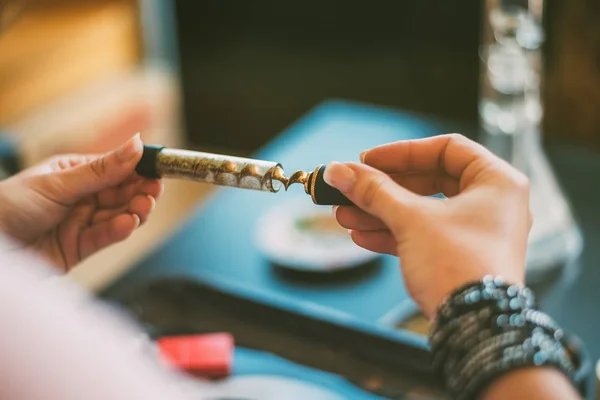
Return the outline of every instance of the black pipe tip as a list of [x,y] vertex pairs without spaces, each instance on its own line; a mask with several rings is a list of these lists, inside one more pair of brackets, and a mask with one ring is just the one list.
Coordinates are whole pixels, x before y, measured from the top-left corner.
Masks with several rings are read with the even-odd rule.
[[157,170],[157,159],[158,155],[163,148],[164,150],[164,146],[152,145],[144,145],[142,158],[136,167],[136,173],[142,177],[153,179],[160,179],[161,177]]
[[[321,166],[316,171],[311,173],[308,178],[308,189],[315,204],[320,205],[354,205],[349,199],[338,190],[324,182],[324,173],[326,169],[326,166]],[[316,173],[316,177],[313,175]],[[314,183],[314,189],[313,186],[313,181]]]

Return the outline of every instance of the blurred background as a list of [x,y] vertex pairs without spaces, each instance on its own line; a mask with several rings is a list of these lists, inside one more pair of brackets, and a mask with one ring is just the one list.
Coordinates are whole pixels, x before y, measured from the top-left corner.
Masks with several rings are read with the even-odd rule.
[[[483,33],[484,2],[452,0],[397,1],[311,0],[296,2],[221,0],[186,1],[156,0],[16,0],[4,2],[0,30],[0,128],[4,141],[18,151],[21,167],[58,153],[108,150],[139,130],[147,142],[247,155],[260,148],[311,109],[326,99],[347,99],[478,126],[479,114],[481,60],[478,53]],[[544,32],[543,138],[600,151],[600,3],[596,0],[544,1]],[[157,242],[166,225],[174,226],[211,188],[183,183],[168,183],[181,186],[174,204],[164,199],[152,224],[128,243],[109,250],[117,258],[102,273],[83,266],[74,276],[91,287],[101,287],[118,275],[126,258]]]

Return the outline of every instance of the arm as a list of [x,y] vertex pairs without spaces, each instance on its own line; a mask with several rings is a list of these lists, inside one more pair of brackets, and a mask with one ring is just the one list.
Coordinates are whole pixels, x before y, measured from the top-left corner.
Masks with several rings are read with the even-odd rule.
[[507,399],[518,400],[578,400],[582,398],[576,391],[566,377],[558,371],[552,369],[540,368],[527,368],[529,369],[518,370],[504,376],[492,383],[482,397],[483,400],[503,400]]

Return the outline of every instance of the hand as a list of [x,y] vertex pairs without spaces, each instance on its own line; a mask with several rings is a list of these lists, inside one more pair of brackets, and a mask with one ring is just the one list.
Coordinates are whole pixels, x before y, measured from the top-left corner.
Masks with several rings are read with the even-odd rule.
[[0,229],[28,247],[35,249],[58,267],[66,271],[90,255],[106,247],[129,237],[135,229],[146,221],[155,205],[155,199],[162,193],[162,183],[157,180],[142,179],[135,174],[134,170],[142,155],[143,145],[138,134],[128,141],[119,149],[100,156],[67,155],[54,158],[26,170],[0,183]]
[[[489,274],[503,276],[508,282],[523,284],[528,234],[532,223],[529,207],[529,185],[526,177],[483,147],[460,135],[453,134],[418,140],[405,141],[384,145],[365,152],[361,155],[363,164],[349,163],[345,164],[333,163],[328,166],[324,177],[327,183],[344,193],[357,207],[338,207],[334,212],[339,223],[350,231],[353,242],[369,250],[398,256],[401,260],[401,268],[407,290],[427,316],[431,317],[446,296],[463,284],[480,279]],[[423,197],[443,192],[447,199]]]

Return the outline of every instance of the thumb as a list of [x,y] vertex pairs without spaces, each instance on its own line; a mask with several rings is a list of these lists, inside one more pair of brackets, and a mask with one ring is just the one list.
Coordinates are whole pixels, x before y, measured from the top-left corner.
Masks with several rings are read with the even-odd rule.
[[96,193],[106,188],[118,185],[130,177],[134,171],[136,166],[142,157],[143,149],[143,144],[138,133],[127,141],[119,148],[96,158],[71,168],[66,169],[56,174],[60,180],[62,192],[61,197],[65,203],[71,203],[76,202],[85,197]]
[[378,218],[390,227],[398,223],[402,214],[408,213],[408,208],[418,200],[418,196],[400,186],[387,174],[363,164],[332,162],[325,168],[324,179],[326,183],[342,192],[346,197],[362,210]]

